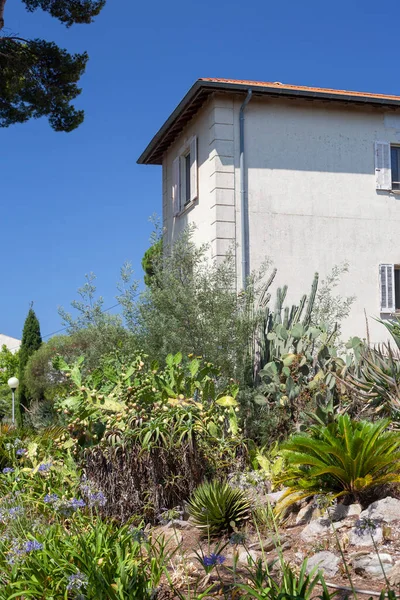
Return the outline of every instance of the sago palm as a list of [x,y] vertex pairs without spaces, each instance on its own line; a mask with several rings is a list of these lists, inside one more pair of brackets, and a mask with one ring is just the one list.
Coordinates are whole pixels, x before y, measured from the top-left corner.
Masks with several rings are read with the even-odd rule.
[[340,415],[336,421],[323,428],[314,427],[310,435],[296,435],[280,447],[288,465],[288,471],[279,479],[289,487],[278,504],[277,511],[281,512],[295,502],[315,494],[331,494],[335,497],[348,496],[352,499],[362,501],[365,494],[382,485],[400,481],[400,437],[397,433],[386,430],[390,420],[381,420],[377,422],[359,421],[351,420],[348,415]]

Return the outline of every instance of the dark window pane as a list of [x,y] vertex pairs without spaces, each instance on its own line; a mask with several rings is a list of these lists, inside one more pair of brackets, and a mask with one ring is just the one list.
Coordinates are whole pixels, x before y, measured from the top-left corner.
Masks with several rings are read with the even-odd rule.
[[400,190],[400,176],[399,178],[400,170],[400,148],[396,147],[391,147],[391,158],[392,180],[392,189],[396,190]]
[[396,310],[400,309],[400,269],[395,268],[394,274],[395,276],[395,306]]

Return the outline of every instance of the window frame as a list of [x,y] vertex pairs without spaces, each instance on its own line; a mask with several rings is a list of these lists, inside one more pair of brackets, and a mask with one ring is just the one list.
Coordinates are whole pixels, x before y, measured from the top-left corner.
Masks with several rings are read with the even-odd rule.
[[[391,192],[400,194],[400,185],[400,181],[393,182],[393,170],[392,153],[392,149],[398,151],[396,152],[400,153],[400,143],[389,143],[390,148],[391,162]],[[393,188],[393,184],[397,184],[399,187],[398,189]],[[398,176],[400,180],[400,167],[398,170]],[[398,157],[398,165],[400,161]],[[396,264],[395,267],[396,269]]]
[[[184,210],[187,205],[191,202],[191,182],[190,175],[191,165],[190,167],[191,159],[190,144],[186,149],[186,151],[180,155],[180,183],[179,181],[180,189],[180,211]],[[189,168],[188,170],[187,160],[189,157]]]
[[[375,180],[376,190],[380,192],[388,192],[395,195],[400,195],[400,167],[399,160],[397,163],[399,167],[397,175],[399,179],[399,181],[394,181],[393,178],[392,157],[393,149],[400,153],[400,142],[398,141],[393,142],[376,140],[374,143],[375,147]],[[394,185],[398,186],[398,189],[395,189]]]
[[[192,207],[198,199],[198,177],[197,154],[197,136],[195,135],[184,141],[184,145],[179,149],[173,162],[172,200],[173,208],[173,216],[178,217]],[[189,156],[190,165],[188,169],[187,160]]]
[[[396,305],[395,274],[396,267],[399,266],[400,271],[400,264],[384,262],[379,264],[379,289],[380,311],[380,315],[392,315],[397,312]],[[391,295],[391,304],[389,303],[390,293]],[[391,282],[389,283],[389,274],[390,276]],[[390,284],[391,283],[391,290],[390,288]]]
[[[394,292],[394,301],[395,313],[398,314],[400,313],[400,295],[399,293],[399,298],[397,298],[396,287],[396,272],[400,274],[400,264],[395,264],[393,265],[394,275],[394,286],[393,284]],[[399,307],[397,309],[396,303],[399,303]]]

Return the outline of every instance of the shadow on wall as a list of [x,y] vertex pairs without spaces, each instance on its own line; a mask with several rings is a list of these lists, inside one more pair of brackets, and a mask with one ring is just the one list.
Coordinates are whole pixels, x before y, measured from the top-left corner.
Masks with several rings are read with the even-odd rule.
[[299,171],[364,174],[375,175],[374,144],[377,135],[399,143],[400,135],[393,129],[385,128],[383,112],[346,108],[340,110],[336,108],[324,108],[311,104],[307,106],[296,104],[285,105],[262,102],[253,102],[246,113],[245,134],[246,138],[246,161],[248,169],[279,169]]

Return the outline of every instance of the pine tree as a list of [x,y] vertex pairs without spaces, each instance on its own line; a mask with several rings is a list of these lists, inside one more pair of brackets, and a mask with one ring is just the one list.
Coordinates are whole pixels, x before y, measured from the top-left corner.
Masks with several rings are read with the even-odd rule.
[[[80,125],[84,118],[84,111],[76,108],[72,103],[81,92],[79,81],[85,70],[88,59],[87,52],[72,54],[53,42],[38,38],[26,39],[22,34],[14,35],[12,23],[5,28],[5,7],[8,0],[0,0],[0,127],[7,127],[16,123],[23,123],[32,118],[47,117],[52,128],[56,131],[70,132]],[[105,6],[105,0],[21,0],[29,13],[42,9],[68,28],[75,24],[90,24]]]
[[24,325],[21,345],[19,353],[20,364],[19,377],[19,390],[17,408],[17,421],[20,426],[22,424],[23,416],[25,411],[29,405],[29,399],[24,380],[24,371],[29,358],[41,346],[42,341],[39,322],[31,305],[26,319]]

